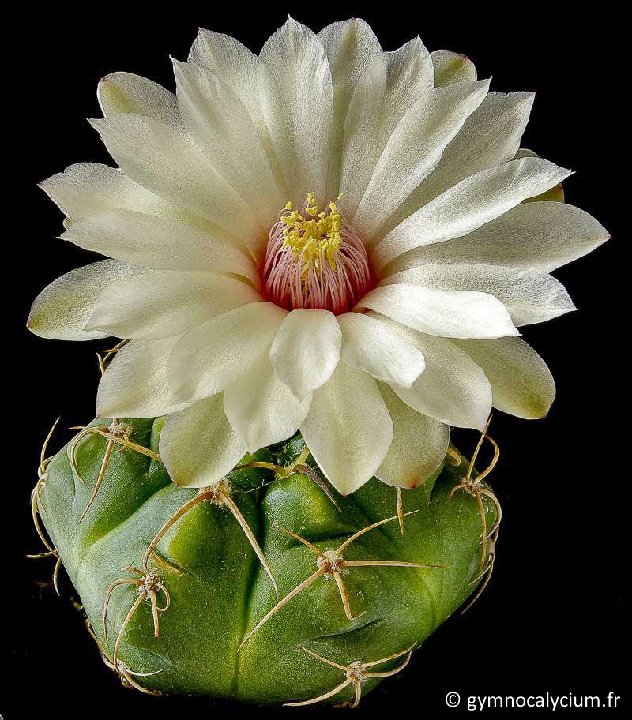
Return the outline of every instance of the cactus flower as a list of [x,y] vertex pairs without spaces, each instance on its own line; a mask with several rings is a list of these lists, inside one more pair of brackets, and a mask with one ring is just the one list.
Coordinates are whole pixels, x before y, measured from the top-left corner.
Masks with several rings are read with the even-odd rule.
[[[106,257],[55,280],[35,299],[27,325],[39,336],[77,341],[116,337],[121,341],[102,359],[95,420],[51,460],[43,451],[32,503],[34,523],[58,574],[62,563],[77,590],[104,660],[127,685],[146,692],[187,692],[299,705],[328,700],[358,704],[363,691],[404,668],[413,649],[471,595],[484,589],[494,564],[502,508],[486,480],[499,458],[498,445],[486,434],[491,407],[527,419],[544,417],[554,399],[555,383],[542,358],[520,337],[521,327],[550,320],[575,308],[553,270],[591,251],[609,237],[594,217],[562,200],[567,171],[520,146],[534,94],[494,92],[467,58],[444,49],[430,53],[417,37],[395,51],[384,51],[368,24],[358,19],[330,24],[318,34],[289,18],[256,55],[230,36],[201,29],[186,62],[174,60],[175,92],[126,71],[105,76],[97,90],[103,117],[91,121],[117,166],[80,162],[41,183],[66,216],[63,239]],[[469,463],[450,444],[451,426],[483,431]],[[490,465],[477,472],[475,461],[486,437],[494,450]]]
[[[520,326],[545,321],[574,309],[568,294],[549,271],[592,250],[608,236],[599,223],[578,208],[548,200],[532,202],[567,178],[570,172],[519,148],[534,97],[531,93],[492,93],[467,59],[446,51],[429,53],[417,37],[394,52],[384,52],[369,26],[361,20],[333,23],[317,34],[290,18],[265,44],[258,57],[230,36],[201,30],[186,62],[174,61],[176,94],[136,74],[116,73],[103,78],[97,91],[104,118],[91,121],[119,168],[79,163],[41,184],[67,215],[64,239],[111,258],[67,273],[44,290],[35,302],[28,326],[44,337],[84,340],[112,335],[129,340],[104,375],[98,392],[97,415],[143,417],[169,414],[160,451],[176,483],[189,487],[217,483],[244,454],[286,439],[300,429],[325,477],[342,493],[351,493],[375,475],[388,484],[408,488],[420,483],[438,468],[448,444],[448,426],[482,428],[492,406],[526,419],[545,415],[553,399],[555,385],[544,362],[518,335]],[[208,444],[195,438],[201,427]]]

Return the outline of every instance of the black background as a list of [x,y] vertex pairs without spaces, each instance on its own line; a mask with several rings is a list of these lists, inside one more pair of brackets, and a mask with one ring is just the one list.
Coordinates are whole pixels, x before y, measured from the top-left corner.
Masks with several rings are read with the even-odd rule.
[[[454,617],[424,644],[405,673],[387,682],[367,697],[354,717],[384,717],[385,712],[428,717],[467,715],[466,709],[448,710],[443,700],[447,691],[478,695],[564,693],[626,695],[628,593],[624,587],[632,570],[629,539],[630,489],[627,406],[629,320],[623,298],[630,282],[621,208],[630,207],[625,168],[629,144],[623,133],[629,95],[623,20],[607,2],[594,5],[592,13],[551,4],[501,11],[445,4],[399,12],[393,2],[373,10],[336,4],[328,11],[316,4],[289,3],[280,10],[235,3],[220,10],[211,3],[141,6],[104,4],[55,12],[16,7],[14,20],[5,26],[3,94],[13,129],[4,136],[5,183],[3,208],[5,313],[9,312],[15,333],[3,353],[15,366],[5,375],[3,428],[2,599],[10,604],[0,617],[7,666],[1,677],[0,711],[8,720],[58,715],[67,718],[118,718],[228,717],[245,707],[201,698],[149,698],[124,689],[104,666],[69,600],[72,589],[63,577],[61,601],[49,587],[50,562],[23,559],[40,547],[30,525],[28,505],[40,444],[55,416],[66,426],[92,418],[97,375],[93,345],[42,340],[29,335],[23,326],[33,295],[59,274],[93,259],[91,255],[57,239],[63,218],[34,183],[77,161],[110,161],[85,117],[98,115],[95,91],[98,78],[114,70],[129,70],[172,86],[169,54],[184,60],[199,25],[232,34],[256,50],[288,13],[316,29],[333,20],[359,15],[371,23],[386,49],[394,49],[418,32],[430,50],[445,47],[467,53],[497,90],[537,90],[537,98],[523,145],[578,173],[566,182],[567,201],[588,210],[607,226],[614,239],[591,256],[558,271],[580,311],[538,327],[525,328],[525,336],[547,360],[557,380],[558,398],[547,420],[529,423],[497,413],[492,430],[504,453],[493,482],[505,511],[495,575],[486,593],[467,615]],[[311,711],[244,708],[255,717],[327,717],[335,712],[321,706]],[[456,440],[468,454],[476,436],[463,432]]]

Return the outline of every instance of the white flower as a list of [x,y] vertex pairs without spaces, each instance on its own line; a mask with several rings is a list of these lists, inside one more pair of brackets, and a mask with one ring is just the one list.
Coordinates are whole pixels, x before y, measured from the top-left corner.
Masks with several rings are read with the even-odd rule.
[[574,308],[568,294],[548,272],[587,253],[608,238],[600,224],[578,208],[552,201],[526,202],[558,186],[570,172],[519,148],[534,96],[528,93],[492,94],[466,58],[447,51],[429,53],[417,37],[395,52],[383,52],[369,25],[359,20],[333,23],[317,35],[291,19],[254,55],[231,37],[201,30],[187,62],[175,62],[176,95],[135,74],[115,73],[101,81],[98,94],[105,118],[92,122],[121,170],[97,164],[77,164],[41,184],[68,217],[64,239],[112,258],[70,272],[45,289],[34,303],[28,326],[40,336],[79,340],[116,336],[130,339],[105,373],[98,392],[99,416],[167,416],[160,451],[176,482],[193,487],[215,483],[249,451],[286,439],[299,429],[327,478],[343,493],[353,492],[373,475],[402,488],[419,484],[440,465],[448,444],[448,426],[482,428],[492,406],[524,418],[544,416],[554,397],[554,382],[543,360],[518,336],[518,326],[549,320]]

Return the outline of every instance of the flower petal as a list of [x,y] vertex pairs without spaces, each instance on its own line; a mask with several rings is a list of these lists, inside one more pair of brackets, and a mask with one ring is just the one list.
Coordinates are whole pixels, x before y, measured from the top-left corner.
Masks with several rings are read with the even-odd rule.
[[409,388],[426,367],[423,355],[413,344],[394,329],[392,325],[377,318],[364,314],[351,312],[340,315],[338,319],[342,332],[342,348],[341,357],[348,364],[357,369],[368,373],[378,380],[393,383]]
[[165,201],[128,178],[121,170],[98,163],[78,163],[68,167],[65,171],[57,174],[43,181],[39,185],[68,217],[77,219],[116,208],[122,208],[154,214],[169,212],[175,214],[175,209],[168,205]]
[[393,441],[386,456],[375,475],[388,485],[409,489],[416,488],[436,472],[444,460],[449,444],[449,430],[448,426],[414,410],[399,399],[397,395],[386,385],[380,385],[380,390],[393,422]]
[[257,125],[256,118],[261,116],[258,82],[258,75],[259,60],[257,56],[232,36],[200,28],[199,32],[192,46],[188,58],[188,62],[210,72],[222,82],[230,86],[248,110],[253,120]]
[[241,306],[262,299],[252,287],[237,279],[210,273],[149,271],[138,276],[117,281],[108,286],[97,299],[93,313],[86,325],[86,330],[98,330],[123,338],[155,339],[176,336],[216,316]]
[[167,362],[176,339],[171,338],[164,340],[134,340],[125,345],[113,358],[101,380],[97,395],[97,417],[155,417],[182,409],[187,403],[174,402],[171,398],[167,380]]
[[154,117],[176,126],[180,124],[180,117],[175,95],[160,85],[144,77],[125,72],[117,72],[105,76],[99,83],[97,91],[98,100],[104,116],[108,116],[118,113],[129,113]]
[[302,398],[325,383],[331,376],[339,362],[342,337],[341,330],[336,318],[331,312],[325,310],[297,309],[290,312],[281,323],[272,343],[270,351],[270,359],[279,378],[298,398]]
[[221,175],[250,207],[255,207],[265,229],[275,221],[276,216],[287,200],[278,188],[264,150],[259,133],[253,122],[247,109],[232,88],[205,69],[200,68],[196,65],[174,61],[178,101],[184,119],[192,137]]
[[299,205],[307,191],[312,191],[323,201],[327,176],[333,107],[333,93],[331,73],[322,43],[310,29],[290,19],[266,41],[260,54],[261,74],[262,107],[275,151],[284,172],[287,193]]
[[555,383],[550,371],[542,358],[525,342],[518,338],[502,338],[495,340],[477,340],[455,341],[483,370],[491,383],[494,407],[521,418],[530,419],[538,419],[546,415],[555,397]]
[[365,72],[356,84],[349,103],[343,133],[343,141],[341,155],[340,191],[344,199],[344,207],[346,215],[352,218],[370,180],[371,174],[385,142],[381,137],[380,127],[381,115],[385,103],[387,75],[387,66],[384,54],[380,54],[370,62]]
[[483,371],[467,354],[453,343],[447,340],[417,333],[406,332],[406,336],[422,351],[426,360],[426,368],[410,389],[392,385],[393,389],[403,401],[415,410],[452,426],[479,429],[483,428],[490,413],[492,402],[492,392],[490,383]]
[[562,284],[550,275],[536,271],[524,270],[492,265],[447,263],[420,265],[390,276],[383,282],[389,284],[411,284],[435,290],[462,291],[477,291],[489,294],[500,300],[510,313],[513,323],[518,327],[528,324],[544,322],[573,310],[575,306]]
[[508,94],[498,93],[489,93],[480,105],[468,118],[460,131],[445,150],[437,167],[402,205],[394,215],[390,229],[442,193],[466,178],[486,169],[506,162],[514,158],[519,147],[521,138],[528,122],[534,98],[534,93],[517,92]]
[[218,240],[206,233],[178,222],[121,209],[113,210],[73,222],[62,236],[63,240],[68,240],[84,248],[128,262],[158,269],[191,270],[196,271],[201,268],[216,272],[228,272],[241,275],[257,282],[257,273],[252,260],[236,247]]
[[501,302],[491,295],[480,292],[463,292],[431,289],[410,284],[393,284],[376,288],[363,298],[359,305],[372,309],[409,327],[428,334],[446,337],[471,338],[482,338],[499,337],[518,334],[507,310]]
[[433,84],[433,69],[429,54],[419,38],[415,38],[394,52],[384,53],[373,58],[363,76],[359,79],[350,101],[345,123],[340,188],[344,196],[344,207],[347,217],[352,219],[367,187],[379,158],[389,138],[407,110],[421,98],[428,94]]
[[142,269],[113,260],[105,260],[75,269],[58,278],[46,287],[36,298],[30,311],[27,326],[34,334],[44,338],[81,341],[107,337],[110,333],[94,329],[86,330],[85,326],[93,312],[98,298],[102,291],[115,281],[141,273]]
[[341,362],[329,382],[314,392],[309,413],[300,428],[306,443],[316,461],[325,475],[341,494],[347,495],[366,483],[379,468],[391,444],[393,436],[392,421],[375,381],[368,375]]
[[169,362],[169,375],[173,396],[178,401],[190,403],[216,394],[241,379],[258,361],[261,356],[268,353],[273,337],[287,312],[270,303],[258,302],[246,305],[212,319],[188,332],[176,343]]
[[160,455],[172,480],[179,486],[196,488],[214,485],[236,466],[245,453],[245,445],[235,434],[224,413],[222,393],[202,400],[179,412],[168,415],[160,434]]
[[373,259],[379,270],[397,257],[418,247],[444,241],[464,235],[500,216],[527,198],[538,194],[555,185],[568,176],[571,172],[542,159],[530,157],[508,162],[501,166],[480,172],[467,178],[443,193],[398,225],[374,248]]
[[203,70],[211,73],[223,83],[230,87],[246,108],[266,150],[266,154],[276,180],[276,185],[281,188],[284,184],[283,173],[274,152],[261,105],[260,79],[263,71],[259,57],[234,38],[225,34],[200,29],[189,55],[188,62],[198,66]]
[[344,21],[336,21],[324,27],[318,34],[318,38],[324,47],[331,70],[337,102],[344,104],[349,102],[355,86],[366,70],[371,61],[382,52],[380,43],[372,29],[364,20],[356,18]]
[[109,152],[124,172],[134,180],[154,193],[207,219],[235,237],[246,236],[256,231],[254,218],[235,192],[211,165],[208,160],[188,137],[181,131],[152,117],[128,114],[117,114],[106,119],[92,120],[91,124],[100,134]]
[[353,221],[354,227],[365,240],[374,238],[389,218],[435,167],[440,160],[445,148],[457,134],[468,117],[480,104],[487,93],[489,80],[475,83],[461,83],[431,90],[408,109],[391,133],[375,165],[368,185],[361,199]]
[[372,62],[381,55],[381,47],[377,38],[368,24],[360,19],[354,18],[349,20],[335,22],[322,29],[317,35],[323,45],[331,69],[333,86],[333,120],[331,157],[326,195],[330,199],[338,196],[339,190],[341,157],[345,122],[351,98],[357,84]]
[[476,80],[477,75],[475,66],[469,58],[465,55],[446,50],[439,50],[431,52],[431,57],[434,68],[434,78],[435,86],[440,87],[455,83],[472,82]]
[[263,447],[285,440],[294,434],[307,415],[311,401],[311,393],[299,400],[277,376],[269,358],[262,354],[250,370],[235,383],[226,388],[224,395],[224,404],[225,412],[235,432],[245,444],[249,452],[254,452]]
[[419,264],[443,262],[458,263],[485,263],[521,269],[530,269],[549,272],[590,252],[610,238],[607,230],[592,216],[576,207],[558,202],[530,202],[519,205],[504,215],[461,238],[420,248],[396,260],[388,269],[392,272],[407,269]]
[[395,121],[400,117],[403,110],[434,86],[434,68],[430,54],[418,35],[396,50],[384,53],[387,67],[386,92],[389,106],[385,109],[390,122]]

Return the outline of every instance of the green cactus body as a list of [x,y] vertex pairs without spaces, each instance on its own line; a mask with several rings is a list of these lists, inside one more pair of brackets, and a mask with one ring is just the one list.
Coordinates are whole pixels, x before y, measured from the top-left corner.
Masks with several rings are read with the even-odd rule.
[[[448,463],[420,488],[403,492],[404,535],[396,518],[365,533],[343,550],[345,561],[396,561],[440,565],[446,567],[347,567],[340,569],[354,619],[347,619],[336,579],[324,573],[300,590],[244,643],[249,631],[278,603],[274,587],[235,516],[223,505],[203,501],[177,521],[158,545],[149,565],[170,596],[170,606],[159,613],[159,636],[155,638],[150,602],[141,601],[120,637],[119,657],[130,672],[156,674],[131,676],[143,687],[162,693],[197,693],[265,703],[300,701],[326,694],[345,681],[345,672],[314,657],[308,650],[342,666],[403,654],[372,669],[383,673],[402,664],[407,649],[420,644],[469,597],[477,586],[481,565],[481,518],[476,500],[465,492],[450,493],[468,471],[464,460],[458,466]],[[71,443],[50,461],[38,501],[44,524],[82,601],[89,623],[106,657],[112,661],[117,634],[140,592],[136,583],[114,585],[108,607],[108,638],[104,634],[102,616],[108,588],[117,580],[140,578],[145,551],[165,521],[198,492],[173,485],[162,463],[128,448],[114,447],[99,491],[83,520],[79,521],[98,477],[108,438],[88,433],[75,445],[76,473],[71,466]],[[279,597],[284,597],[319,570],[318,554],[285,531],[294,532],[321,551],[334,549],[360,529],[396,514],[396,491],[374,478],[351,496],[330,498],[318,484],[301,472],[281,477],[261,467],[235,471],[228,476],[231,497],[256,538],[278,584]],[[134,442],[157,452],[161,420],[125,420]],[[302,449],[302,440],[297,438],[259,453],[255,459],[286,466]],[[355,695],[352,681],[331,699],[347,701]],[[380,678],[362,678],[366,693]],[[496,520],[492,505],[487,511],[488,528]],[[165,592],[157,591],[160,609],[166,604]],[[108,426],[109,420],[98,420],[92,426]],[[178,573],[164,564],[165,560],[179,569]]]

